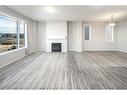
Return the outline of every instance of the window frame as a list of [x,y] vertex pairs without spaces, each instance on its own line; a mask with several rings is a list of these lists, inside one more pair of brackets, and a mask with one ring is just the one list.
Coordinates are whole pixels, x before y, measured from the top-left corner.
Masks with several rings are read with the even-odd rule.
[[[114,26],[112,26],[106,25],[106,42],[114,42]],[[112,37],[110,41],[108,38],[108,35],[107,30],[108,32],[110,31],[108,30],[107,29],[108,26],[108,28],[111,27],[111,31],[110,32],[112,32],[112,36],[110,37]]]
[[18,48],[24,48],[22,47],[20,47],[20,23],[22,22],[24,25],[24,39],[25,43],[24,41],[24,47],[28,47],[27,46],[27,42],[26,44],[27,38],[26,34],[27,36],[27,26],[28,24],[27,23],[20,20],[21,21],[17,20],[17,23],[18,27],[17,25],[18,37]]
[[[28,29],[26,28],[28,28],[28,24],[27,21],[25,21],[21,19],[15,17],[2,12],[0,12],[0,16],[4,16],[14,20],[16,20],[17,24],[16,23],[17,27],[16,25],[17,29],[17,39],[18,43],[17,44],[17,48],[15,49],[10,50],[2,52],[0,52],[0,56],[1,55],[8,53],[15,52],[15,51],[27,48],[28,44],[27,46],[28,41],[27,43],[28,39],[27,34],[28,33]],[[19,42],[20,38],[19,35],[20,37],[19,25],[20,21],[24,23],[25,27],[24,28],[24,39],[25,43],[24,41],[24,47],[19,47],[20,43]]]
[[[91,40],[91,24],[83,24],[83,41],[86,42],[90,42]],[[85,26],[89,26],[89,40],[85,40]]]

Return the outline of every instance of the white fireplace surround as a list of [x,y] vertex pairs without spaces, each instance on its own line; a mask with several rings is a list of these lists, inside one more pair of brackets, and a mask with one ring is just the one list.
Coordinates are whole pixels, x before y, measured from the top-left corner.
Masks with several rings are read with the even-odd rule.
[[52,52],[52,43],[61,43],[61,52],[67,52],[67,21],[47,21],[46,24],[46,52]]
[[52,43],[61,43],[61,51],[63,52],[67,52],[67,37],[50,37],[47,39],[47,43],[45,44],[47,44],[46,48],[46,52],[52,52]]

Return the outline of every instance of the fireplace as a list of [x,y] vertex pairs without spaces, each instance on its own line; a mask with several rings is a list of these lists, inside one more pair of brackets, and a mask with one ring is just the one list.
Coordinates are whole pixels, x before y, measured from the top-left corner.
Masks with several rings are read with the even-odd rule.
[[61,43],[52,43],[52,52],[61,52]]

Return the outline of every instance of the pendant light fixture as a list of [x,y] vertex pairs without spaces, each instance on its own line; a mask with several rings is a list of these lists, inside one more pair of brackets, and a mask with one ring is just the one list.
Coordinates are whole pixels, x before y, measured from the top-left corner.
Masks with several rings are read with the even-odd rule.
[[109,26],[115,26],[116,24],[114,21],[113,14],[111,17],[111,23],[110,21]]

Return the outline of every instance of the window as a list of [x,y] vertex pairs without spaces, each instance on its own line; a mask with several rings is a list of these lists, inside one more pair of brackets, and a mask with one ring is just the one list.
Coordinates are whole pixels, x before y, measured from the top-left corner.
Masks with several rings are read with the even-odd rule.
[[114,32],[113,34],[114,30],[114,27],[112,26],[107,25],[106,28],[106,41],[111,41],[112,43],[113,39],[113,36]]
[[25,23],[21,22],[19,22],[19,46],[20,48],[25,46]]
[[84,34],[84,37],[83,37],[85,41],[90,41],[91,39],[91,25],[85,25],[83,26],[84,30],[83,28],[84,33],[83,31]]
[[3,52],[8,51],[19,48],[24,47],[25,47],[25,22],[15,19],[13,19],[9,17],[1,15],[0,16],[0,53]]

